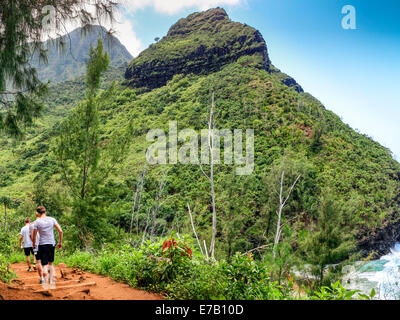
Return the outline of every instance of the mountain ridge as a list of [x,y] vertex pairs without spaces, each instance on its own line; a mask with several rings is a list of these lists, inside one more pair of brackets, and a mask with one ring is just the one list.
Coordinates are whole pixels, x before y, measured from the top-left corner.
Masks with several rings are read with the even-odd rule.
[[[236,61],[241,57],[256,54],[261,56],[263,63],[261,67],[269,72],[281,72],[271,64],[266,43],[263,37],[259,31],[245,24],[234,22],[230,19],[225,10],[220,7],[202,12],[193,13],[172,25],[167,34],[157,43],[153,44],[130,63],[126,71],[125,76],[130,86],[150,90],[164,86],[176,74],[208,74],[219,70],[226,65]],[[289,87],[293,87],[297,92],[303,92],[301,86],[292,78],[282,73],[282,82]]]
[[[44,42],[45,48],[48,48],[47,57],[47,63],[40,62],[38,53],[34,54],[31,61],[31,65],[36,68],[40,81],[46,81],[59,82],[73,80],[80,76],[84,75],[86,70],[86,63],[90,46],[96,46],[99,35],[103,39],[105,52],[109,53],[110,57],[110,67],[118,68],[132,60],[132,56],[121,42],[113,35],[108,33],[104,27],[98,25],[88,26],[88,29],[77,28],[65,35],[54,40],[48,40]],[[56,44],[63,43],[63,48]]]

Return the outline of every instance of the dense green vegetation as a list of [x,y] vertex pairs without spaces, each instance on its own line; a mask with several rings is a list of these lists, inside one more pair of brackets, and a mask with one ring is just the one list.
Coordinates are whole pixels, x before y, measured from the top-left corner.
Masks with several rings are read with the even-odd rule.
[[[264,53],[257,52],[238,59],[206,74],[177,74],[166,85],[148,92],[126,86],[121,82],[112,85],[117,69],[110,70],[100,86],[99,80],[104,68],[98,65],[95,81],[90,76],[93,65],[89,64],[88,77],[51,86],[46,115],[27,133],[25,142],[1,139],[0,194],[19,201],[12,213],[6,230],[0,232],[9,256],[18,249],[14,242],[24,217],[33,215],[35,205],[45,205],[50,215],[56,217],[64,229],[65,251],[60,259],[71,265],[108,275],[132,285],[167,294],[172,299],[288,299],[297,297],[292,282],[301,283],[304,279],[294,277],[294,272],[310,263],[312,280],[309,286],[309,298],[352,298],[355,293],[350,294],[337,283],[343,264],[360,256],[357,243],[372,236],[374,231],[398,211],[399,175],[400,166],[392,157],[390,151],[369,138],[354,131],[312,96],[281,83],[287,77],[277,70],[266,70]],[[210,242],[212,213],[210,183],[198,165],[150,165],[146,163],[145,152],[150,143],[145,140],[148,130],[158,128],[169,132],[169,121],[178,120],[179,130],[189,128],[199,131],[207,128],[211,94],[215,94],[215,111],[216,129],[255,129],[255,170],[251,176],[235,176],[235,165],[216,165],[214,174],[217,220],[216,262],[208,259],[195,240],[188,211],[190,205],[201,246]],[[274,244],[282,171],[285,178],[281,185],[286,195],[295,178],[300,176],[283,211],[281,233],[274,258],[272,248]],[[85,167],[91,173],[88,185],[82,184]],[[82,162],[82,156],[88,150],[96,156]],[[161,40],[156,48],[169,45]],[[171,237],[184,239],[174,243]],[[318,294],[311,293],[322,287]],[[338,263],[336,267],[326,267]]]
[[[233,23],[226,14],[222,8],[204,13],[195,13],[185,18],[180,20],[170,28],[168,35],[155,44],[151,45],[150,48],[142,53],[130,63],[129,67],[134,67],[143,64],[157,61],[163,64],[172,64],[176,58],[189,56],[197,51],[199,47],[203,47],[203,51],[205,52],[222,47],[233,47],[232,54],[239,55],[241,50],[246,51],[250,51],[262,47],[263,43],[252,42],[255,30],[240,23]],[[235,43],[238,38],[242,38],[244,43]],[[191,63],[196,63],[199,61],[195,60]],[[156,64],[153,69],[158,69]],[[238,56],[232,56],[233,60]],[[209,72],[214,70],[207,70]]]
[[166,37],[151,46],[130,63],[125,75],[130,85],[139,88],[154,89],[162,86],[176,74],[208,74],[220,70],[222,66],[235,61],[240,57],[258,52],[266,59],[264,67],[269,68],[269,64],[266,45],[260,33],[255,29],[243,24],[232,22],[223,9],[216,9],[190,15],[186,18],[180,20],[171,27]]
[[170,238],[165,240],[157,240],[153,242],[147,242],[140,248],[133,248],[128,245],[119,246],[109,245],[98,252],[78,251],[60,256],[56,260],[65,262],[72,267],[77,267],[83,270],[112,277],[115,281],[122,281],[132,286],[155,292],[162,292],[168,299],[189,300],[292,300],[300,299],[323,300],[339,300],[370,299],[374,294],[373,290],[370,296],[363,295],[356,291],[349,291],[345,289],[337,282],[331,287],[323,287],[319,290],[300,292],[295,290],[292,281],[283,286],[270,278],[270,264],[255,260],[251,254],[235,254],[231,261],[222,260],[217,262],[207,261],[197,249],[191,250],[195,246],[191,239],[184,239]]

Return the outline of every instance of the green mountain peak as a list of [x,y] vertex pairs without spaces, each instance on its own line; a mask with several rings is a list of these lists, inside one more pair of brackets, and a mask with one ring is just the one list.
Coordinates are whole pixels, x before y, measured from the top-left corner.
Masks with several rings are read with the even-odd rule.
[[241,57],[256,54],[263,60],[259,67],[270,71],[271,65],[266,44],[260,32],[250,26],[230,20],[224,9],[216,8],[190,15],[186,18],[181,19],[170,28],[167,35],[157,43],[153,44],[130,63],[125,75],[131,87],[153,89],[162,87],[177,74],[200,74],[205,75],[218,71],[224,66],[236,61]]

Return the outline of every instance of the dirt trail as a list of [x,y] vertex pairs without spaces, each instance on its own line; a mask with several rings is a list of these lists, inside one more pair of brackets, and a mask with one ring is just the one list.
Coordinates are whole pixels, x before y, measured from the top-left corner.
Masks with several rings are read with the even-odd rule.
[[63,264],[56,266],[56,288],[44,288],[39,282],[39,278],[37,272],[27,272],[27,266],[23,263],[18,263],[11,266],[12,270],[17,274],[18,278],[13,280],[10,285],[4,284],[0,282],[0,300],[162,300],[162,295],[151,294],[114,281],[109,278],[94,274],[87,273],[76,269],[72,269]]

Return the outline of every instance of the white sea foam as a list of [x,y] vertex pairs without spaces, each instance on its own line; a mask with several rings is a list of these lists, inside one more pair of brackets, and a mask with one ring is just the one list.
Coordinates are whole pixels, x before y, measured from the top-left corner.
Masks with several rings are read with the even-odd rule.
[[394,248],[391,249],[391,253],[376,260],[366,263],[357,263],[349,268],[347,270],[347,274],[344,276],[343,281],[346,288],[354,290],[359,290],[364,293],[369,294],[374,287],[376,294],[376,299],[393,300],[400,300],[400,243],[397,243]]

